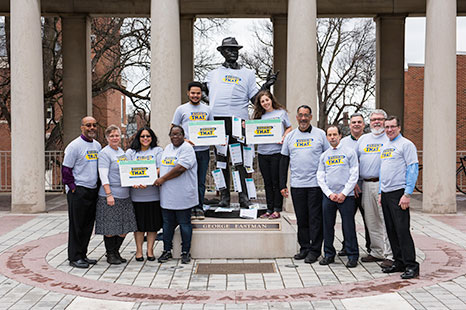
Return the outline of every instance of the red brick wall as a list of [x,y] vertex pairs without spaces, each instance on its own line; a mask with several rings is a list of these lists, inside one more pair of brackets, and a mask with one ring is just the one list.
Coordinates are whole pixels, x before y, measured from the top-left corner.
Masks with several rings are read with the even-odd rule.
[[[403,132],[404,136],[414,142],[418,150],[422,150],[423,126],[423,101],[424,79],[424,69],[423,65],[408,65],[408,70],[405,71],[405,95],[404,118],[404,127]],[[457,57],[457,141],[457,150],[466,150],[466,54],[459,54]]]

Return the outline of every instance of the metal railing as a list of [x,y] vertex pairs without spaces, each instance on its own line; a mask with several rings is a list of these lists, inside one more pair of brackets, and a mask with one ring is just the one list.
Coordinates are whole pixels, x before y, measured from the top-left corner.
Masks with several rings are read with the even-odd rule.
[[[63,191],[64,187],[62,181],[61,169],[63,160],[63,151],[45,151],[45,172],[44,176],[45,184],[45,191],[58,192]],[[0,192],[7,192],[11,191],[11,151],[0,151]],[[210,152],[210,161],[206,179],[206,190],[211,191],[215,191],[215,184],[212,177],[211,171],[216,169],[215,153],[212,149]],[[252,175],[257,191],[262,191],[264,188],[263,179],[258,168],[257,152],[253,162],[254,172]],[[466,177],[462,175],[456,180],[462,188],[466,188]],[[456,154],[457,162],[459,162],[459,158],[466,156],[466,151],[457,151]],[[422,169],[419,174],[417,185],[415,185],[422,190]],[[423,164],[423,151],[418,151],[419,164]],[[232,184],[229,188],[233,188]]]

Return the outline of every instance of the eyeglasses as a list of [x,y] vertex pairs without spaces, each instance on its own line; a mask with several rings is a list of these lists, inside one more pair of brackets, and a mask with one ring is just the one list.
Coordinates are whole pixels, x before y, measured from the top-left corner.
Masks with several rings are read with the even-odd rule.
[[96,128],[97,126],[97,124],[95,123],[86,123],[88,124],[84,124],[82,125],[89,128],[93,127]]
[[140,138],[151,138],[151,135],[141,135]]

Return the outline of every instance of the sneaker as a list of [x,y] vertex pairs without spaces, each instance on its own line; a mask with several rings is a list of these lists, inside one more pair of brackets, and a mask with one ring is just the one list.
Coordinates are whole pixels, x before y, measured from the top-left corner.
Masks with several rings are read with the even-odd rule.
[[171,259],[172,258],[172,254],[171,251],[163,251],[161,256],[158,258],[158,262],[160,263],[164,263]]
[[182,264],[186,264],[190,263],[191,259],[191,257],[190,253],[183,252],[181,255],[181,262]]
[[196,210],[196,219],[200,220],[204,220],[205,218],[204,211],[200,209],[198,210]]

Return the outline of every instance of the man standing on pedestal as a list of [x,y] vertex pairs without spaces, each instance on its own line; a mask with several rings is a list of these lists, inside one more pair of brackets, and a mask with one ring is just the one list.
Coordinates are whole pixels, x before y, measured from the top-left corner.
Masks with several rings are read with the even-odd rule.
[[290,175],[291,195],[296,216],[298,229],[298,242],[300,246],[300,251],[293,258],[298,260],[304,259],[306,263],[314,263],[321,254],[323,237],[322,200],[323,198],[322,191],[318,184],[316,175],[321,154],[329,148],[329,144],[324,131],[311,125],[312,111],[309,106],[303,105],[298,108],[296,118],[298,122],[298,128],[293,130],[286,136],[282,146],[279,172],[280,178],[280,187],[282,196],[288,198],[289,194],[287,184],[288,167],[290,167]]
[[[208,73],[206,80],[207,91],[209,98],[210,106],[215,120],[224,120],[226,133],[229,137],[228,144],[240,143],[242,153],[243,144],[239,140],[232,136],[232,117],[236,117],[245,120],[249,119],[248,106],[259,90],[256,83],[256,78],[253,71],[243,67],[237,62],[239,54],[239,49],[243,48],[238,43],[234,37],[228,37],[222,40],[222,45],[216,48],[225,59],[224,63],[218,68]],[[229,152],[226,157],[217,154],[217,161],[227,162],[226,169],[222,169],[227,188],[220,191],[221,199],[219,206],[224,207],[229,207],[230,203],[230,189]],[[243,164],[234,166],[234,169],[239,172],[242,190],[239,194],[240,207],[246,208],[251,204],[247,192],[245,180],[247,173]],[[276,81],[277,75],[273,74],[268,76],[267,80],[264,84],[261,89],[269,89]]]
[[393,265],[382,269],[384,273],[402,272],[401,279],[411,279],[419,276],[419,265],[416,261],[415,247],[410,230],[410,197],[414,189],[418,174],[418,164],[417,151],[415,145],[410,141],[402,136],[400,123],[398,117],[393,116],[386,118],[385,125],[385,131],[389,141],[382,147],[381,154],[380,184],[381,198],[381,202],[388,236],[393,253],[394,261]]
[[[350,122],[349,127],[350,131],[350,135],[345,137],[341,139],[341,145],[352,149],[357,153],[357,147],[359,138],[363,135],[365,126],[363,115],[360,113],[355,113],[350,116]],[[365,237],[366,241],[365,244],[367,252],[370,253],[370,237],[369,232],[365,223],[364,215],[364,211],[362,205],[362,194],[361,190],[362,186],[362,180],[360,179],[357,184],[354,190],[355,206],[355,215],[358,209],[359,209],[364,222],[365,233]],[[347,254],[345,247],[345,240],[343,240],[342,248],[338,255],[341,256],[346,256]]]
[[370,235],[371,245],[371,251],[369,255],[361,258],[361,262],[383,262],[381,266],[390,266],[392,262],[389,258],[392,254],[385,226],[382,209],[378,202],[380,163],[380,156],[382,147],[389,141],[384,131],[384,122],[387,116],[384,110],[376,109],[370,115],[370,126],[371,132],[362,136],[358,141],[358,147],[357,152],[359,159],[360,178],[363,180],[362,185],[362,205],[364,209],[365,221],[367,227]]
[[[182,105],[177,108],[173,116],[172,125],[178,125],[183,127],[185,134],[185,138],[192,144],[189,140],[189,132],[188,123],[194,121],[203,121],[212,120],[212,116],[210,107],[202,103],[201,104],[202,92],[202,84],[199,82],[190,82],[188,85],[188,90],[187,94],[190,101]],[[205,192],[205,187],[206,175],[209,163],[210,156],[209,155],[209,146],[194,146],[196,156],[197,164],[198,189],[199,197],[199,204],[192,209],[192,219],[204,219],[203,204]]]
[[68,253],[68,259],[71,266],[79,268],[88,268],[90,264],[96,264],[96,260],[87,258],[87,252],[88,246],[94,225],[96,210],[96,205],[98,194],[98,153],[101,149],[100,143],[95,140],[97,128],[96,120],[93,117],[87,116],[81,120],[81,136],[72,141],[66,148],[64,158],[62,170],[63,182],[66,186],[69,218]]

